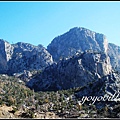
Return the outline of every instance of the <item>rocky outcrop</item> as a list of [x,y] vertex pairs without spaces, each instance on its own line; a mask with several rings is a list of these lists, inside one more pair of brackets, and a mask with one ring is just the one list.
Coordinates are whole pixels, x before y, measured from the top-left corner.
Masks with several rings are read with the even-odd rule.
[[[106,76],[102,77],[102,79],[99,79],[96,81],[87,85],[86,85],[83,87],[77,92],[74,94],[79,98],[81,98],[80,102],[83,104],[83,102],[86,102],[82,100],[83,96],[85,96],[90,97],[90,96],[94,98],[94,100],[91,99],[89,102],[89,103],[94,104],[96,104],[98,108],[100,107],[100,103],[102,103],[102,105],[112,102],[110,103],[115,104],[120,101],[120,74],[113,72],[112,72]],[[95,99],[96,97],[96,101]]]
[[111,64],[114,70],[115,69],[119,71],[120,71],[120,47],[114,44],[110,43],[108,45],[108,54],[110,58]]
[[35,46],[25,43],[18,42],[20,43],[18,43],[12,46],[14,46],[14,53],[11,60],[10,60],[8,64],[9,64],[10,71],[11,69],[13,73],[17,72],[22,72],[24,70],[38,70],[46,67],[52,64],[53,62],[52,57],[46,49],[41,45]]
[[87,84],[95,81],[106,75],[110,74],[112,70],[109,58],[106,53],[98,53],[91,51],[92,52],[88,51],[90,52],[85,52],[72,57],[69,59],[63,59],[57,63],[55,63],[50,66],[45,68],[45,70],[36,77],[28,82],[27,84],[30,88],[34,88],[36,90],[34,91],[43,90],[53,90],[68,89],[76,87],[84,86]]
[[16,117],[11,113],[9,112],[13,110],[14,109],[10,106],[11,107],[5,106],[0,106],[0,118],[5,118],[3,119],[7,118],[11,118],[11,119]]
[[2,39],[0,39],[0,73],[6,73],[8,69],[8,67],[7,63],[11,58],[13,54],[13,48],[14,50],[13,46],[6,41],[5,41]]
[[12,45],[7,42],[3,40],[0,40],[0,47],[1,45],[0,50],[0,73],[8,73],[10,74],[22,72],[25,70],[38,70],[46,67],[52,64],[53,62],[52,57],[48,51],[41,45],[36,46],[26,43],[19,42],[15,44],[12,44]]
[[57,37],[53,39],[53,41],[47,46],[47,50],[52,54],[53,58],[55,61],[59,61],[59,59],[65,57],[69,58],[71,56],[76,54],[77,53],[82,52],[86,50],[90,50],[90,49],[92,50],[101,51],[106,53],[108,49],[108,45],[107,40],[105,35],[97,33],[87,29],[80,27],[76,27],[69,30],[69,31],[64,34]]

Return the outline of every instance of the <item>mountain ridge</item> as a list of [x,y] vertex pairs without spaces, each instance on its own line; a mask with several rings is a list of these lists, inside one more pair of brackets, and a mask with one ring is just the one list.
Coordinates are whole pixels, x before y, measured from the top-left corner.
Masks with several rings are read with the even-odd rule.
[[[49,54],[53,57],[51,58],[50,58],[52,62],[50,63],[56,62],[65,57],[65,58],[69,58],[77,53],[81,52],[85,52],[87,50],[95,50],[101,52],[105,52],[109,55],[112,67],[117,70],[120,71],[120,47],[112,43],[108,43],[108,41],[105,35],[104,34],[95,32],[89,29],[87,29],[83,27],[73,27],[68,31],[63,34],[56,37],[52,40],[50,44],[48,44],[47,48],[43,47],[43,45],[42,44],[38,44],[38,46],[33,45],[29,43],[22,42],[18,42],[14,44],[10,44],[8,41],[1,39],[0,40],[0,44],[2,44],[0,50],[1,50],[0,54],[1,58],[0,62],[1,68],[1,73],[7,73],[8,67],[9,65],[6,64],[11,64],[11,62],[6,62],[4,61],[9,61],[9,58],[10,60],[12,55],[17,57],[16,58],[20,55],[16,55],[12,53],[15,51],[16,48],[16,52],[25,52],[25,50],[29,51],[29,52],[33,50],[34,49],[35,51],[39,51],[39,48],[43,48],[47,53],[44,54]],[[22,71],[18,71],[16,72],[20,72]],[[15,69],[14,73],[16,71]],[[6,45],[6,49],[5,47]],[[4,67],[3,65],[4,63]],[[2,72],[3,71],[5,72]]]
[[12,74],[16,72],[23,72],[24,70],[41,69],[53,63],[52,57],[48,51],[41,45],[35,46],[31,44],[22,42],[19,42],[15,44],[10,44],[10,43],[3,40],[0,40],[0,47],[1,45],[0,52],[1,50],[0,54],[1,58],[0,62],[1,66],[1,73],[10,73]]

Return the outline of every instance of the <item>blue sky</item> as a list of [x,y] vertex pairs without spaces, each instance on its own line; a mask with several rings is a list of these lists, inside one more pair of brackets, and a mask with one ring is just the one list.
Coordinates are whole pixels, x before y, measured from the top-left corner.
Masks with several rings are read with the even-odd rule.
[[36,2],[0,2],[0,38],[6,40],[10,43],[24,42],[33,44],[34,45],[42,44],[45,47],[56,37],[66,32],[70,29],[74,27],[83,27],[89,29],[98,33],[102,33],[107,36],[108,41],[109,43],[113,43],[119,46],[120,46],[120,2],[91,2],[93,1],[87,2],[80,2],[76,1],[68,2],[59,1],[53,2],[54,1],[48,2],[43,2],[40,1]]

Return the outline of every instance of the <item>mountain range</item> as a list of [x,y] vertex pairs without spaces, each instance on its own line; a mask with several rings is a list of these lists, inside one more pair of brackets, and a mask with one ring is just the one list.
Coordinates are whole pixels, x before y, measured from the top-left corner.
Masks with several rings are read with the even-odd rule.
[[[40,90],[46,91],[68,89],[78,87],[86,87],[85,93],[88,93],[88,87],[91,83],[93,86],[101,84],[105,85],[99,88],[99,93],[104,87],[104,90],[112,95],[120,90],[119,86],[119,74],[117,74],[120,70],[120,47],[114,44],[108,42],[107,37],[103,34],[97,33],[85,28],[79,27],[74,27],[67,32],[59,36],[55,37],[47,47],[47,48],[43,47],[40,43],[37,47],[28,43],[19,42],[15,44],[11,44],[3,39],[0,39],[0,73],[5,74],[12,75],[16,73],[21,73],[25,74],[25,71],[41,70],[41,72],[36,74],[34,77],[35,78],[27,76],[30,79],[26,83],[27,86],[36,91],[42,91]],[[95,90],[92,88],[91,93]],[[107,82],[111,80],[112,82]],[[109,87],[108,84],[109,83]]]
[[[15,44],[11,44],[5,40],[1,39],[0,40],[0,73],[16,73],[25,71],[23,70],[28,70],[39,69],[44,68],[50,65],[54,62],[58,62],[60,59],[65,58],[69,58],[72,56],[85,51],[87,50],[91,50],[106,53],[110,58],[110,62],[112,66],[112,68],[117,70],[120,71],[120,47],[114,44],[110,43],[108,43],[108,41],[105,35],[103,34],[97,33],[85,28],[79,27],[74,27],[64,34],[54,38],[51,42],[47,47],[47,48],[44,47],[40,44],[37,46],[27,43],[19,42]],[[16,68],[17,65],[17,70]]]

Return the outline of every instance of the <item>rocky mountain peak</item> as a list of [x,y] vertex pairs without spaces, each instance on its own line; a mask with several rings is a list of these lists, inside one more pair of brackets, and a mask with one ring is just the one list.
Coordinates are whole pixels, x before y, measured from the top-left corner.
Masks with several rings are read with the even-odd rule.
[[28,50],[32,50],[37,46],[35,46],[31,44],[22,42],[17,42],[19,43],[13,44],[13,45],[15,49],[24,50],[22,51]]
[[106,53],[107,53],[108,47],[108,43],[105,35],[94,32],[88,29],[87,29],[80,27],[75,27],[71,29],[67,32],[62,35],[59,36],[54,38],[52,42],[47,46],[47,50],[52,54],[54,60],[57,61],[62,57],[64,57],[68,58],[73,55],[74,55],[78,52],[82,52],[86,50],[92,49],[93,50],[100,51],[98,52],[102,51]]

